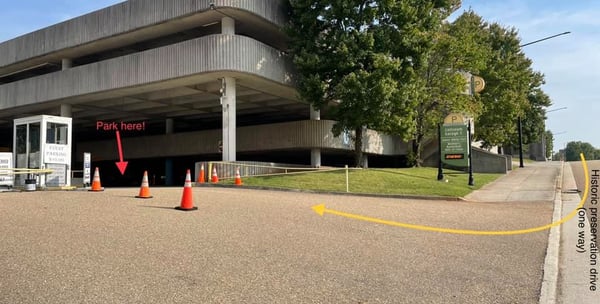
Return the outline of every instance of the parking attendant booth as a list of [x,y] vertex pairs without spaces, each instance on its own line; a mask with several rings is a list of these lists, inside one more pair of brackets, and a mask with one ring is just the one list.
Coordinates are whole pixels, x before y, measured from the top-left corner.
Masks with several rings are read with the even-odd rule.
[[72,118],[44,115],[14,119],[13,150],[15,168],[44,169],[49,169],[53,172],[30,176],[26,176],[22,175],[15,177],[15,185],[25,185],[26,179],[36,178],[36,183],[41,187],[55,187],[70,186],[71,180],[71,154]]

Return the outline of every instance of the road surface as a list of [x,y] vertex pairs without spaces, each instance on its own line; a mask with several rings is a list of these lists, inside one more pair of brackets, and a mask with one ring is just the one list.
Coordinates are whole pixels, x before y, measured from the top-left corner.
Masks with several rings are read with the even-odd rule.
[[512,236],[468,236],[419,231],[365,222],[327,214],[321,218],[310,207],[323,203],[329,208],[388,220],[450,228],[486,230],[511,230],[539,226],[551,222],[553,202],[539,201],[489,203],[458,201],[436,201],[376,198],[219,188],[193,188],[197,211],[183,212],[172,209],[179,204],[182,192],[181,188],[152,188],[153,199],[145,200],[135,199],[139,189],[129,188],[93,193],[80,191],[62,192],[0,193],[0,303],[326,303],[538,303],[548,231]]

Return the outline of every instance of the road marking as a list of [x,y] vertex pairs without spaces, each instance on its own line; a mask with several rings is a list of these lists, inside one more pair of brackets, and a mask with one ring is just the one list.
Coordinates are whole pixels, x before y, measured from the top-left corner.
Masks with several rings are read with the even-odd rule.
[[312,208],[318,215],[322,216],[326,213],[357,220],[386,225],[424,231],[453,234],[472,235],[514,235],[531,233],[546,230],[556,226],[558,226],[572,219],[577,213],[578,209],[583,207],[588,195],[589,187],[589,181],[588,168],[583,153],[581,153],[580,157],[582,161],[585,177],[585,189],[579,205],[571,212],[566,216],[555,222],[542,226],[525,229],[498,231],[474,230],[461,229],[443,228],[392,221],[369,217],[356,214],[348,213],[331,209],[327,209],[324,204],[313,206]]

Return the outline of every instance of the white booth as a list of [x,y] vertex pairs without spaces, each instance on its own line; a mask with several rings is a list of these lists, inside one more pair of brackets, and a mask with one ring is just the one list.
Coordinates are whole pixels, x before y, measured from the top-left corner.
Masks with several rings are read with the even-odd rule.
[[[72,118],[44,115],[14,119],[13,150],[15,168],[42,169],[49,169],[53,172],[33,176],[40,187],[55,187],[70,186],[71,182],[71,152],[72,130]],[[15,177],[15,185],[24,185],[26,179],[30,179],[31,177],[21,175]]]

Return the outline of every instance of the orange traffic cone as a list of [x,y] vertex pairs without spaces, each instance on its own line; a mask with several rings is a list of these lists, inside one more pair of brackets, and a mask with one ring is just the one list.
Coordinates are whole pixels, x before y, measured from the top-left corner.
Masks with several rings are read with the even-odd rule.
[[147,171],[144,171],[143,178],[138,196],[135,197],[138,198],[142,198],[146,199],[154,197],[150,195],[150,192],[148,180],[148,176]]
[[240,177],[239,166],[237,169],[236,167],[235,183],[235,185],[241,186],[242,184],[241,175]]
[[211,182],[214,183],[218,183],[219,180],[218,177],[216,169],[216,168],[217,167],[213,168],[213,172]]
[[205,175],[204,166],[205,165],[201,164],[200,172],[198,176],[198,180],[197,178],[198,183],[205,183]]
[[196,207],[194,207],[192,193],[192,186],[190,170],[188,168],[186,175],[186,179],[185,181],[183,193],[180,206],[179,207],[175,207],[175,209],[183,211],[191,211],[199,209]]
[[92,191],[97,192],[104,191],[104,189],[101,185],[100,177],[99,172],[99,168],[97,167],[96,166],[91,187],[92,188],[87,191]]

